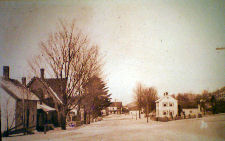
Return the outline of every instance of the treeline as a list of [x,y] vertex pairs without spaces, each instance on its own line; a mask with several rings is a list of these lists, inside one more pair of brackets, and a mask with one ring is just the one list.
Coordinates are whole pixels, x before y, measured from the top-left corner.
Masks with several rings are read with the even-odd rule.
[[218,96],[223,93],[225,92],[225,87],[222,87],[222,88],[212,92],[206,91],[208,90],[203,90],[201,94],[188,93],[184,93],[172,94],[172,97],[176,98],[178,101],[178,108],[180,112],[183,108],[197,108],[199,104],[201,108],[205,115],[208,111],[208,113],[218,114],[216,113],[224,113],[225,111],[225,99],[223,98],[219,98]]
[[[201,94],[191,93],[184,93],[172,94],[171,96],[178,100],[178,113],[182,113],[182,109],[194,108],[198,108],[198,104],[200,106],[201,110],[204,114],[209,113],[215,114],[220,113],[225,113],[225,97],[224,95],[225,91],[225,87],[222,87],[222,88],[212,92],[206,91],[208,90],[203,90]],[[139,110],[139,117],[140,119],[140,114],[142,109],[144,109],[144,113],[145,113],[147,117],[150,112],[155,110],[156,106],[155,102],[158,98],[158,96],[156,88],[152,87],[146,87],[142,85],[144,84],[138,83],[135,88],[134,91],[134,96],[136,104]]]

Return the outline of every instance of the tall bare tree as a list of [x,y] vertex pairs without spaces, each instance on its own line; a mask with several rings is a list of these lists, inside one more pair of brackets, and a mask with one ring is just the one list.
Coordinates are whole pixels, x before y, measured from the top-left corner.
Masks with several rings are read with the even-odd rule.
[[143,87],[141,83],[137,83],[136,88],[134,90],[135,96],[135,100],[137,107],[138,105],[139,115],[139,120],[141,117],[141,110],[143,106],[143,99],[142,101],[143,97]]
[[136,103],[139,109],[139,119],[140,117],[140,111],[142,108],[146,111],[145,112],[147,119],[147,123],[148,121],[148,116],[150,111],[152,111],[155,107],[155,102],[157,99],[158,98],[157,94],[157,90],[153,87],[145,87],[140,83],[138,83],[135,90],[135,97]]
[[143,94],[143,106],[144,106],[147,119],[147,123],[148,121],[149,114],[152,110],[153,112],[154,106],[155,108],[154,104],[155,106],[155,101],[156,101],[158,97],[157,94],[157,90],[153,87],[148,87],[150,88],[145,88]]
[[75,26],[75,22],[69,23],[64,22],[66,21],[59,20],[59,26],[58,31],[51,33],[46,41],[42,41],[40,44],[41,54],[29,62],[30,67],[35,74],[40,67],[44,67],[49,73],[54,75],[54,77],[59,78],[63,84],[63,79],[66,79],[66,88],[64,91],[62,86],[61,88],[61,92],[63,95],[63,104],[58,106],[61,107],[56,110],[61,113],[62,123],[62,129],[66,129],[66,121],[65,119],[70,110],[74,108],[79,102],[78,98],[83,94],[85,86],[90,78],[100,72],[101,65],[100,60],[98,46],[90,44],[88,38],[78,30]]

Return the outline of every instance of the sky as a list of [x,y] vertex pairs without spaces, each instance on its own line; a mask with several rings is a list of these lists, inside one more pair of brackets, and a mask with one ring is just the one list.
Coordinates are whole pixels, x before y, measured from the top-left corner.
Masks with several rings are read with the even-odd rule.
[[173,94],[188,92],[197,93],[201,93],[204,89],[212,91],[225,86],[225,50],[216,50],[216,48],[225,47],[225,1],[221,0],[191,0],[187,1],[177,0],[166,1],[154,0],[126,1],[113,0],[109,1],[103,0],[65,1],[67,2],[55,1],[30,1],[26,0],[17,2],[13,1],[0,1],[0,62],[1,66],[0,73],[2,76],[2,65],[9,65],[11,77],[19,80],[24,76],[28,75],[28,68],[27,61],[32,57],[39,53],[39,46],[40,41],[46,40],[50,32],[57,31],[57,24],[59,19],[64,19],[68,21],[75,19],[77,28],[89,37],[91,43],[96,44],[100,47],[101,54],[104,56],[104,62],[103,73],[113,100],[121,101],[125,104],[134,100],[134,89],[138,81],[147,87],[153,87],[157,88],[159,97],[165,92]]

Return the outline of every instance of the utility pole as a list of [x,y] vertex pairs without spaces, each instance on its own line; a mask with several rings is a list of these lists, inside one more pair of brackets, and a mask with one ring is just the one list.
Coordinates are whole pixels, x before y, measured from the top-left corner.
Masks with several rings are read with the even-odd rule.
[[148,124],[148,115],[149,109],[148,102],[146,106],[148,106],[146,108],[146,112],[147,122]]
[[225,50],[225,48],[223,47],[219,48],[216,48],[216,50]]

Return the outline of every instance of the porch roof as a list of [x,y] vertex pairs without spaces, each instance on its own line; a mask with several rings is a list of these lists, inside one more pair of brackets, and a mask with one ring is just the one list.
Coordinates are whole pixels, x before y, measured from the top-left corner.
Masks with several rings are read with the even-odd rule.
[[37,104],[37,109],[41,109],[45,111],[45,112],[54,111],[57,109],[51,107],[44,104]]

